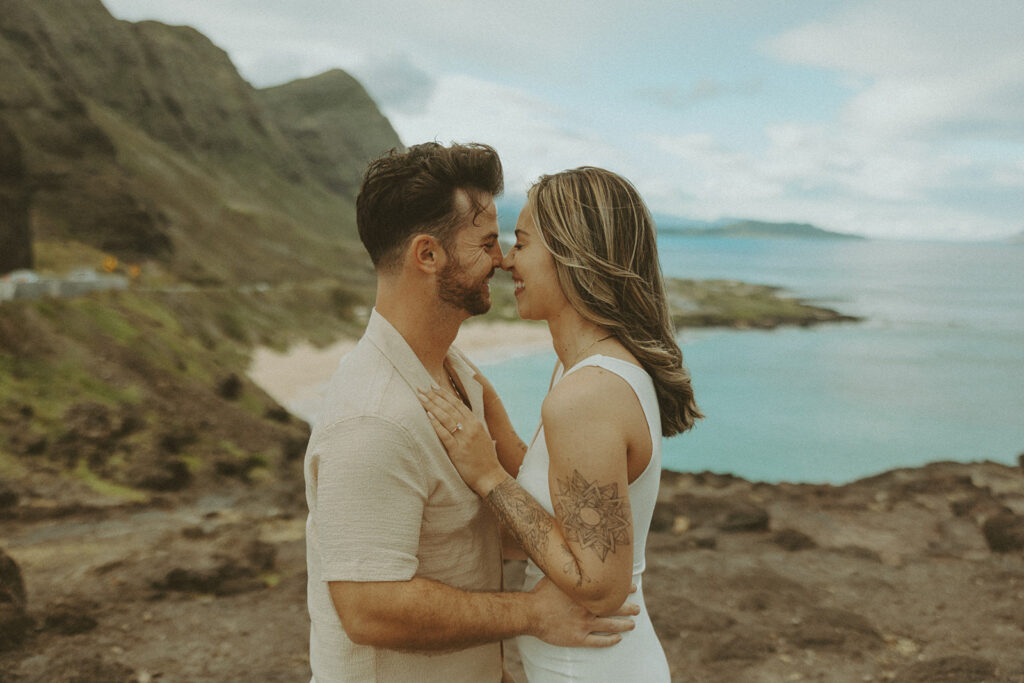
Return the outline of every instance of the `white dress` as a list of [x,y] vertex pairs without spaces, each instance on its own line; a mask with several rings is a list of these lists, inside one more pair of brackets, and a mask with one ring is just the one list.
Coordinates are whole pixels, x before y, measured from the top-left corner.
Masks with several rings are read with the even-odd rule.
[[[529,683],[584,681],[589,683],[639,681],[650,683],[668,682],[670,678],[667,661],[649,618],[644,602],[642,576],[645,566],[645,545],[658,491],[661,469],[661,438],[660,413],[653,382],[644,369],[631,363],[607,356],[595,355],[582,360],[563,374],[560,367],[554,382],[582,367],[597,366],[616,374],[629,384],[639,399],[650,429],[652,448],[651,459],[643,473],[628,486],[633,528],[633,581],[637,586],[637,592],[628,597],[628,601],[639,605],[641,612],[635,617],[636,629],[624,633],[621,643],[605,648],[572,648],[553,646],[531,636],[520,636],[516,640]],[[542,423],[523,460],[516,480],[550,513],[554,515],[548,480],[549,459]],[[544,575],[532,560],[527,563],[524,590],[531,590]]]

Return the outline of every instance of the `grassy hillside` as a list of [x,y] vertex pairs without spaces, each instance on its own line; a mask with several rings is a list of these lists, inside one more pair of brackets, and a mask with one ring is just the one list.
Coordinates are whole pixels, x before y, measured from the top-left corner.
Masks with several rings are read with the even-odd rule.
[[48,300],[0,304],[0,481],[21,500],[12,513],[18,516],[51,515],[86,504],[146,502],[169,492],[196,495],[233,485],[262,483],[292,485],[301,480],[300,464],[309,428],[290,415],[244,376],[254,344],[283,348],[302,337],[327,342],[343,334],[358,334],[367,293],[327,281],[263,291],[257,289],[160,292],[111,292],[70,300]]

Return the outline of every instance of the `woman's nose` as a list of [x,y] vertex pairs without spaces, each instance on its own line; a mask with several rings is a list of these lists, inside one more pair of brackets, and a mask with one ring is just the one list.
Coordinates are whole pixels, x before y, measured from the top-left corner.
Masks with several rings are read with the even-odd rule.
[[505,254],[499,266],[504,270],[508,271],[512,268],[514,259],[514,250],[510,249],[506,255]]

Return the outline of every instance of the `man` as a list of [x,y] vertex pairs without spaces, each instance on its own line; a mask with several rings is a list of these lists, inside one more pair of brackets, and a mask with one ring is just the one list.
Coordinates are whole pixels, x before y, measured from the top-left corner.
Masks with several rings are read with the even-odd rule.
[[310,657],[314,681],[500,681],[503,677],[500,640],[525,633],[562,646],[608,646],[633,625],[627,618],[596,618],[544,580],[532,593],[501,593],[500,532],[487,506],[464,484],[438,440],[415,393],[434,385],[448,389],[483,419],[484,391],[472,367],[451,345],[463,320],[490,309],[488,282],[501,261],[494,196],[503,191],[501,164],[492,148],[479,144],[445,146],[430,142],[375,160],[367,169],[357,202],[357,227],[376,269],[378,284],[375,308],[359,345],[343,359],[331,381],[306,454],[308,602],[311,619]]

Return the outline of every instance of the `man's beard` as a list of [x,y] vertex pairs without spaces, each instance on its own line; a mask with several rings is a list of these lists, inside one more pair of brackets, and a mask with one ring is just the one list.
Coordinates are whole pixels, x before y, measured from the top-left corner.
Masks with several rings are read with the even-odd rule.
[[[461,281],[459,276],[463,273],[461,264],[453,259],[442,268],[438,275],[439,293],[441,300],[456,308],[464,310],[471,315],[482,315],[490,310],[491,303],[486,293],[485,285],[483,280],[478,282],[474,285],[468,285]],[[492,270],[488,277],[494,274]]]

